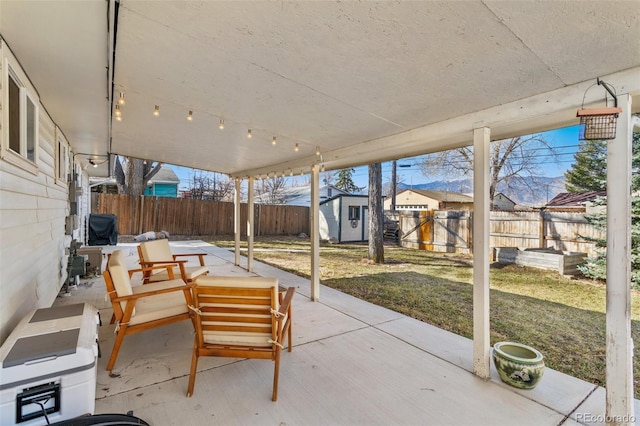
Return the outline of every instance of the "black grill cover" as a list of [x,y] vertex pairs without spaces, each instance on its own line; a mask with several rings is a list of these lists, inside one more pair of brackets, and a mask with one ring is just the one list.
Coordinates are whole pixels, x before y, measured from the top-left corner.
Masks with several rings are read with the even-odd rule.
[[89,239],[88,246],[107,245],[116,245],[118,233],[117,230],[117,217],[112,214],[90,214],[89,219]]

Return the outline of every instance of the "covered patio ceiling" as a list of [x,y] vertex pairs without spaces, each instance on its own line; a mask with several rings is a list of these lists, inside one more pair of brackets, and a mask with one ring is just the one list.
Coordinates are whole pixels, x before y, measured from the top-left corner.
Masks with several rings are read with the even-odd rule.
[[[606,93],[600,86],[586,90],[601,76],[620,93],[640,94],[640,13],[636,1],[592,2],[480,1],[368,2],[209,2],[109,0],[101,1],[1,2],[0,31],[33,81],[47,110],[78,153],[126,155],[219,172],[239,177],[288,172],[308,172],[311,165],[321,162],[330,169],[400,158],[472,143],[473,127],[489,126],[495,139],[577,123],[574,115],[586,92],[585,103],[603,102]],[[113,105],[123,92],[122,121],[112,120]],[[90,171],[105,175],[109,172],[106,166]],[[158,104],[160,116],[151,114]],[[224,131],[217,128],[224,119]],[[190,110],[194,120],[186,120]]]

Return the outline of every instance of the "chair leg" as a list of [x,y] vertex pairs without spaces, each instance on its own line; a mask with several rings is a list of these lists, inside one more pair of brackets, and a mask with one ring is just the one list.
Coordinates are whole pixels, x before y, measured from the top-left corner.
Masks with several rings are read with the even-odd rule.
[[187,397],[191,397],[193,394],[195,382],[195,378],[197,369],[198,357],[198,352],[197,347],[194,347],[192,358],[190,373],[187,393]]
[[127,326],[125,325],[121,325],[116,337],[109,361],[106,370],[111,371],[115,364],[119,350],[123,341],[126,332]]
[[272,401],[277,401],[278,386],[279,372],[279,367],[281,350],[280,350],[279,346],[276,351],[275,361],[274,372],[274,379],[273,386]]
[[290,305],[288,312],[288,318],[289,326],[287,335],[288,339],[288,351],[291,352],[292,350],[292,310]]

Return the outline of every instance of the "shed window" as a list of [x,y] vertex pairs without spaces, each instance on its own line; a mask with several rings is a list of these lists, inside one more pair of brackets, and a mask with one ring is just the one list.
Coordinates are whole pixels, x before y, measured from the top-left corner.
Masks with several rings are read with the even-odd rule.
[[348,209],[349,215],[349,220],[359,220],[360,218],[360,206],[349,206],[349,211]]

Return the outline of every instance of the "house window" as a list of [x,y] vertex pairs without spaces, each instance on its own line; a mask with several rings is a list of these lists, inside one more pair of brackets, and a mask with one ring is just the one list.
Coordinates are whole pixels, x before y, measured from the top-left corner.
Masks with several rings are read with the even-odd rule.
[[348,209],[349,216],[349,220],[359,220],[360,218],[360,206],[349,206]]
[[68,156],[68,149],[66,143],[62,137],[58,136],[57,139],[56,164],[56,178],[59,183],[65,183],[67,180]]
[[3,159],[33,173],[37,173],[38,125],[38,102],[34,96],[34,92],[15,60],[10,56],[5,56],[3,62],[5,63],[3,79],[7,84],[7,89],[3,102],[6,107],[2,112],[4,115],[3,120],[6,124],[3,134],[3,140],[1,153]]

